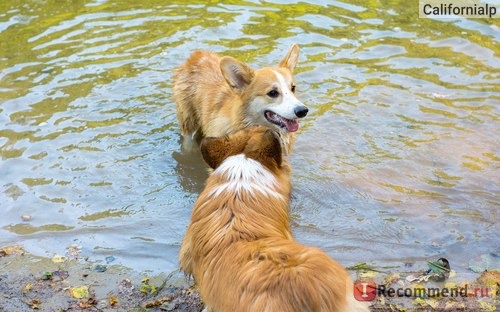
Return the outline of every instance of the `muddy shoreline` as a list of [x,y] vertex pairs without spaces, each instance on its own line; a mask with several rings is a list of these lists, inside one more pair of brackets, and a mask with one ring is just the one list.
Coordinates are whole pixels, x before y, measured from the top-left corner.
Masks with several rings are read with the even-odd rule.
[[[40,257],[27,253],[20,247],[0,248],[0,311],[114,311],[202,311],[204,307],[199,295],[192,281],[178,271],[167,274],[148,275],[117,264],[94,263],[85,258],[75,257],[69,255],[50,258]],[[490,270],[477,275],[475,280],[467,284],[471,292],[476,287],[489,290],[488,296],[477,298],[472,296],[455,298],[439,299],[426,297],[410,299],[379,297],[371,303],[370,311],[496,311],[499,306],[498,294],[500,278],[500,270]],[[393,287],[411,287],[399,273],[393,273],[383,280],[372,270],[367,276]],[[427,284],[420,282],[421,286]]]
[[181,272],[173,272],[167,275],[161,274],[150,276],[142,274],[120,265],[106,265],[93,263],[84,259],[49,259],[24,253],[0,257],[0,311],[90,311],[203,311],[203,305],[197,291],[190,285],[190,281]]

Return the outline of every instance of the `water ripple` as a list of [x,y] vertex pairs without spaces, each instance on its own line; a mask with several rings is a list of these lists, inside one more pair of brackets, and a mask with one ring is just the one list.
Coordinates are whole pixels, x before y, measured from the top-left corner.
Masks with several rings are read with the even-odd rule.
[[[39,254],[63,253],[66,246],[76,243],[83,244],[92,256],[119,255],[124,263],[138,269],[170,271],[177,268],[176,255],[194,201],[208,174],[200,156],[187,157],[180,149],[175,107],[171,100],[172,72],[194,49],[207,49],[238,57],[254,67],[277,63],[293,41],[302,47],[296,78],[299,96],[312,110],[303,123],[292,158],[294,194],[291,208],[295,235],[299,241],[322,247],[347,265],[361,261],[400,265],[403,259],[429,259],[446,253],[449,259],[475,256],[495,250],[499,182],[498,165],[499,75],[498,26],[489,20],[446,20],[416,19],[417,4],[352,1],[348,3],[336,1],[270,1],[263,3],[234,1],[229,4],[170,4],[160,1],[143,3],[98,1],[26,3],[6,0],[0,19],[0,211],[0,244],[22,243],[26,249]],[[24,213],[33,217],[27,224],[19,218]]]

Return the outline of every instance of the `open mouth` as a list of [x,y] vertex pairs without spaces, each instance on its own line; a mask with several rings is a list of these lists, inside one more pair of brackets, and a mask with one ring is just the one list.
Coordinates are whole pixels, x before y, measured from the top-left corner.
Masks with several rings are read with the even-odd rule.
[[281,116],[271,111],[267,110],[266,110],[264,114],[267,120],[281,128],[285,129],[289,132],[294,132],[298,130],[299,126],[297,119],[288,119]]

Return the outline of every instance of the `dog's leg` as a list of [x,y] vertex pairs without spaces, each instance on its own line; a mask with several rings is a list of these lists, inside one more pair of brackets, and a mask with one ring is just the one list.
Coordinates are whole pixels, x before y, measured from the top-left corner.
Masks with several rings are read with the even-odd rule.
[[179,253],[179,261],[181,268],[181,269],[184,273],[188,275],[192,275],[193,271],[192,267],[193,265],[192,260],[191,242],[189,238],[191,237],[190,230],[189,226],[186,235],[183,240],[181,246]]
[[195,131],[191,133],[183,134],[182,135],[181,149],[183,153],[188,153],[188,154],[197,152],[199,148],[198,147],[197,140],[198,130]]
[[189,64],[186,63],[181,65],[174,75],[173,99],[176,105],[177,116],[181,128],[180,130],[182,137],[182,146],[183,151],[191,151],[196,149],[196,138],[200,125],[199,116],[196,107],[199,104],[196,100],[196,90],[192,80],[196,79],[192,75],[193,68],[189,67]]

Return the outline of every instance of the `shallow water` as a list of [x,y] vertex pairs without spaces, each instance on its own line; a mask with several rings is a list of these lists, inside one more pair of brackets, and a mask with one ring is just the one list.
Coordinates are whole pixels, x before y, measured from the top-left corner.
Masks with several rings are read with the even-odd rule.
[[[226,1],[232,4],[169,4],[165,1],[115,1],[1,1],[0,14],[0,245],[20,244],[36,255],[64,254],[69,245],[81,245],[83,254],[98,261],[112,255],[119,263],[140,271],[167,272],[177,269],[177,252],[189,219],[192,205],[207,176],[200,157],[182,154],[171,88],[172,71],[195,49],[208,49],[240,58],[255,67],[277,63],[294,41],[302,47],[296,78],[299,96],[312,112],[303,121],[291,162],[293,167],[293,230],[298,241],[322,247],[346,266],[365,261],[375,265],[405,267],[403,263],[447,257],[455,268],[466,269],[470,260],[482,254],[498,255],[499,155],[499,20],[444,20],[418,19],[417,5],[402,1],[299,2],[285,1]],[[21,215],[31,215],[30,221],[22,221]]]

